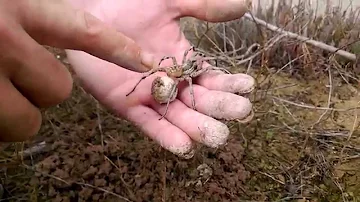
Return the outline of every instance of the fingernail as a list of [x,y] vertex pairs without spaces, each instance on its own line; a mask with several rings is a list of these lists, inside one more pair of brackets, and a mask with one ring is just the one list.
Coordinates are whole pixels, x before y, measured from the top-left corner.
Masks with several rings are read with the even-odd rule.
[[256,85],[256,80],[252,77],[247,75],[243,75],[244,79],[243,82],[240,82],[240,78],[239,78],[238,82],[234,81],[235,84],[234,85],[238,87],[238,92],[236,93],[242,94],[246,94],[250,93],[255,89]]
[[140,56],[141,58],[141,63],[149,70],[153,68],[154,66],[154,62],[155,58],[154,55],[148,52],[144,51],[142,51]]
[[250,114],[244,118],[242,119],[235,119],[240,123],[247,123],[251,121],[254,117],[255,115],[254,110],[251,110]]

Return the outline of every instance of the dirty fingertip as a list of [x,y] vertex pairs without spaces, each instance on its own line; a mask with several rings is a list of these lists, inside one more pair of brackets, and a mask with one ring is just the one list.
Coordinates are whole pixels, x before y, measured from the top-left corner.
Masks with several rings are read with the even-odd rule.
[[256,80],[251,76],[244,74],[239,74],[234,76],[243,77],[243,79],[233,79],[234,87],[233,92],[236,92],[241,94],[245,94],[250,93],[255,89],[256,85]]
[[255,88],[256,83],[255,79],[251,76],[246,74],[233,74],[231,75],[227,74],[225,75],[219,75],[218,78],[219,82],[218,80],[219,85],[217,90],[219,90],[233,93],[237,93],[241,95],[251,93]]
[[185,144],[178,146],[180,145],[174,146],[163,146],[165,149],[176,155],[181,158],[186,159],[190,159],[194,156],[195,152],[194,148],[193,147],[192,143],[185,143]]
[[225,144],[226,144],[230,132],[227,126],[223,123],[214,119],[210,118],[209,120],[205,121],[204,122],[199,128],[201,136],[201,139],[202,143],[209,147],[214,148],[216,148]]
[[250,114],[253,109],[252,104],[248,98],[243,97],[236,95],[232,93],[217,91],[209,91],[204,97],[206,96],[206,99],[201,100],[198,105],[201,106],[201,112],[209,116],[217,119],[228,120],[237,120],[237,119],[241,120],[245,118]]
[[252,76],[245,74],[224,74],[213,71],[208,73],[201,75],[199,79],[198,80],[199,84],[200,84],[207,88],[211,90],[215,90],[233,93],[243,94],[247,94],[252,92],[255,89],[256,85],[256,81]]

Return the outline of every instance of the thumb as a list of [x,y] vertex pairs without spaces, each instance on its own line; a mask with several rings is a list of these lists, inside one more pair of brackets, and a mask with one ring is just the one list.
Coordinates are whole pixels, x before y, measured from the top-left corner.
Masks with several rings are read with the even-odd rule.
[[222,1],[216,0],[178,0],[177,4],[179,8],[182,17],[188,16],[211,22],[223,22],[237,19],[243,16],[250,8],[252,4],[252,0],[226,0]]
[[78,50],[84,51],[92,55],[121,66],[127,69],[139,72],[146,71],[152,67],[154,59],[152,55],[143,51],[139,45],[135,43],[135,41],[107,25],[91,14],[79,9],[75,9],[64,0],[57,1],[31,0],[26,3],[21,5],[20,11],[20,22],[29,35],[39,43],[60,48]]

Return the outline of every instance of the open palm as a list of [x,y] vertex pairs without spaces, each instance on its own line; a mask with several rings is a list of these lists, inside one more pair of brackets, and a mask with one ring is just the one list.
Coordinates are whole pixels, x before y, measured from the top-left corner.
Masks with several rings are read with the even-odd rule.
[[[151,86],[154,76],[146,78],[129,97],[125,97],[142,75],[97,58],[83,52],[67,50],[69,60],[75,71],[82,81],[84,88],[103,104],[113,110],[118,114],[137,125],[147,135],[166,149],[178,155],[188,158],[193,156],[192,141],[200,142],[211,147],[217,147],[225,143],[229,134],[228,126],[215,119],[223,119],[230,120],[247,118],[253,107],[247,98],[232,94],[236,92],[248,92],[252,90],[254,85],[254,79],[249,76],[242,74],[229,75],[217,72],[210,72],[203,74],[194,81],[194,93],[197,111],[191,109],[191,99],[187,83],[181,83],[177,99],[169,105],[169,109],[165,118],[159,121],[160,116],[165,112],[165,105],[157,104],[151,97]],[[177,60],[181,61],[184,51],[191,46],[180,30],[179,18],[185,16],[193,16],[203,20],[214,21],[226,21],[241,17],[246,10],[246,1],[225,1],[221,2],[214,0],[187,0],[183,1],[177,0],[128,0],[79,1],[71,2],[78,7],[86,10],[103,21],[134,40],[145,50],[156,55],[156,61],[165,56],[175,56]]]

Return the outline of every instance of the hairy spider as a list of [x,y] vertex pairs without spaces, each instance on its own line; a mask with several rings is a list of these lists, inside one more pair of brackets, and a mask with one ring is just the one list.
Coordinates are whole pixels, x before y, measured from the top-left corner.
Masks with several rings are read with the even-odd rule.
[[[167,114],[169,103],[173,101],[176,97],[177,93],[177,85],[182,81],[186,80],[189,85],[192,104],[192,108],[196,111],[192,79],[209,70],[220,70],[225,72],[231,74],[227,69],[212,66],[202,67],[203,63],[206,59],[201,57],[198,61],[195,57],[199,55],[204,57],[204,54],[197,52],[193,46],[191,48],[187,49],[184,53],[181,66],[178,64],[176,58],[172,56],[166,56],[161,59],[158,65],[159,67],[153,69],[145,73],[145,75],[138,81],[134,87],[126,96],[130,95],[136,88],[142,80],[153,74],[157,72],[165,72],[171,80],[170,86],[167,93],[161,92],[160,94],[160,88],[165,86],[165,82],[169,82],[169,80],[163,80],[167,77],[158,77],[153,81],[152,86],[152,95],[156,101],[162,104],[166,103],[166,109],[164,114],[158,119],[161,120]],[[167,59],[172,59],[173,65],[166,67],[160,67],[160,64]],[[194,55],[188,59],[187,58],[188,53],[192,50],[194,53]],[[164,100],[159,99],[160,95],[165,97],[161,98]],[[165,78],[162,80],[160,79]]]

